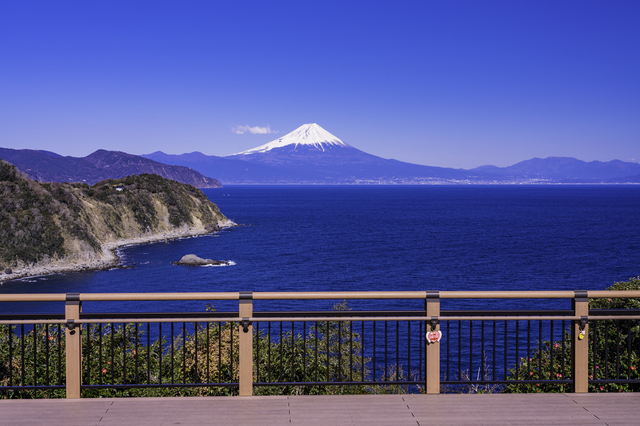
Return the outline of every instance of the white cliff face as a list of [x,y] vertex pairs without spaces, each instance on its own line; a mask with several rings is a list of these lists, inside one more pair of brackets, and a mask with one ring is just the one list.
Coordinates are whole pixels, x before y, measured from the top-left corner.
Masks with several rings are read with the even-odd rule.
[[267,152],[273,149],[293,145],[295,149],[299,145],[312,146],[321,151],[324,151],[326,146],[333,145],[347,147],[349,146],[314,122],[310,124],[305,124],[288,134],[278,139],[261,146],[235,154],[233,155],[241,155]]

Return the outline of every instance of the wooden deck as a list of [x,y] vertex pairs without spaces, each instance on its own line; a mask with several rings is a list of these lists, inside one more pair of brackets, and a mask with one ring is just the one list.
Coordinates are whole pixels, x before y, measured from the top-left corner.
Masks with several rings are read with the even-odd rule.
[[640,425],[640,393],[622,394],[594,394],[434,395],[308,396],[166,398],[124,398],[61,400],[0,400],[0,425],[100,425],[243,425],[391,425],[395,426],[456,425]]

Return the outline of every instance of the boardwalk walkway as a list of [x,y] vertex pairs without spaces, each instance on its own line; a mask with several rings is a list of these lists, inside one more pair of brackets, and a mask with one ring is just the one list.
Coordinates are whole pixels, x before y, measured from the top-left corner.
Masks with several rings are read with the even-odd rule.
[[0,400],[0,426],[11,425],[99,425],[243,425],[378,425],[409,426],[439,425],[640,425],[640,393],[624,394],[592,394],[436,395],[305,396],[168,398],[124,398],[61,400]]

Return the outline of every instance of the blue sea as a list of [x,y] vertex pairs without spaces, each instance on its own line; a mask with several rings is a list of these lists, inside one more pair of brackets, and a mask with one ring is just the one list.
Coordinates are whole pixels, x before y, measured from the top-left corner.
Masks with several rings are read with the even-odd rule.
[[[122,248],[122,261],[133,268],[54,275],[5,283],[0,289],[1,293],[140,292],[315,291],[386,290],[602,290],[614,283],[640,275],[640,186],[541,185],[537,186],[233,186],[203,191],[228,218],[241,225],[214,235]],[[164,311],[205,310],[204,302],[134,302],[94,305],[86,301],[83,311]],[[171,263],[190,253],[206,258],[232,261],[232,265],[217,267],[181,267]],[[423,301],[355,302],[349,302],[353,308],[421,309]],[[294,302],[263,302],[254,309],[330,308],[334,301]],[[62,312],[61,304],[3,303],[4,312],[53,311]],[[443,301],[443,309],[458,307],[503,307],[506,302]],[[569,307],[569,301],[514,301],[508,307]],[[237,310],[237,302],[213,302],[218,310]]]

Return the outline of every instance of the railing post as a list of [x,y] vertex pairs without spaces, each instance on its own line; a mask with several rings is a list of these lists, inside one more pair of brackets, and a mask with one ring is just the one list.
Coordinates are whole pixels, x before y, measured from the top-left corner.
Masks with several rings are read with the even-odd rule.
[[80,319],[81,308],[80,293],[70,293],[66,295],[65,311],[66,329],[65,333],[66,341],[65,347],[66,363],[66,398],[71,399],[78,399],[81,395],[82,371],[82,355],[81,324],[74,322]]
[[[426,351],[425,349],[425,368],[426,394],[440,394],[440,343],[430,343],[425,336]],[[426,316],[431,318],[431,320],[427,320],[425,330],[426,334],[430,331],[440,331],[440,325],[437,319],[440,314],[440,306],[439,291],[427,290],[425,304]]]
[[584,317],[584,320],[577,320],[573,321],[572,332],[572,358],[574,390],[575,393],[588,393],[588,387],[589,343],[588,332],[589,327],[586,319],[589,313],[589,303],[588,292],[585,290],[576,290],[574,298],[572,300],[572,307],[574,316]]
[[253,392],[253,328],[250,319],[253,315],[253,296],[251,291],[241,291],[239,297],[239,317],[240,317],[239,332],[239,396],[251,396]]

